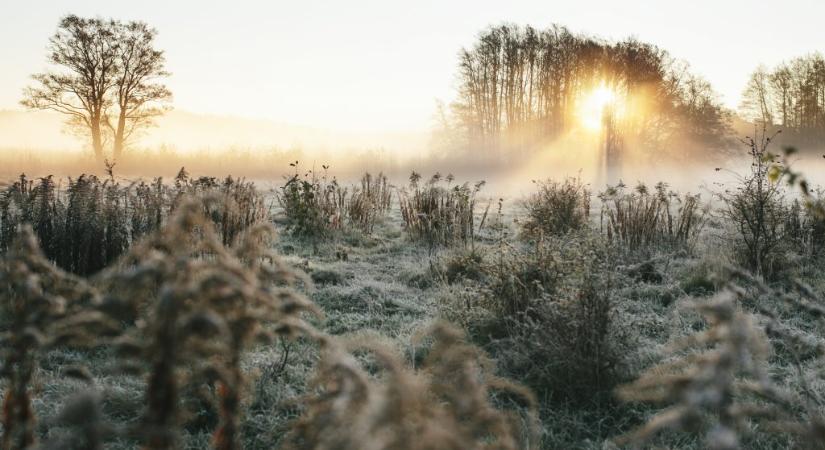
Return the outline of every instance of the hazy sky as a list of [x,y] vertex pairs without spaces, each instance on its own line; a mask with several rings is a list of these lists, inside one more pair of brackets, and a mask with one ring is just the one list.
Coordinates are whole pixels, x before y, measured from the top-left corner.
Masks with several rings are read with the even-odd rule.
[[374,0],[212,1],[168,0],[161,1],[65,0],[30,1],[0,0],[0,108],[16,108],[22,88],[28,83],[28,75],[45,67],[45,46],[61,15],[70,14],[144,20],[159,30],[158,46],[166,52],[175,107],[191,111],[273,119],[284,122],[351,130],[426,129],[430,126],[436,99],[450,100],[454,94],[456,57],[460,47],[471,45],[478,32],[491,24],[506,22],[544,27],[553,23],[608,38],[619,39],[632,35],[665,48],[675,56],[689,61],[694,71],[708,79],[731,107],[736,105],[749,73],[758,63],[774,64],[784,59],[814,51],[825,51],[825,0],[701,0],[683,1],[661,0],[524,0],[422,0],[410,1]]

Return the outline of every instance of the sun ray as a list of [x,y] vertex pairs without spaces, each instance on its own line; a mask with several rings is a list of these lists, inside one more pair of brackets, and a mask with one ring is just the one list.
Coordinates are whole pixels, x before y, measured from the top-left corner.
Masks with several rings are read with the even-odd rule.
[[617,100],[616,92],[605,84],[602,83],[583,98],[578,109],[578,116],[580,124],[588,131],[600,131],[603,125],[603,119],[605,108],[613,106]]

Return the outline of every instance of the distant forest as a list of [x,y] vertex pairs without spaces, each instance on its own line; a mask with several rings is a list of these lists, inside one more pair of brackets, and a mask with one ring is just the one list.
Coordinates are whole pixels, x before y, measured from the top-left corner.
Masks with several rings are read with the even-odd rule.
[[[529,26],[503,25],[482,31],[473,47],[460,51],[458,71],[459,92],[455,101],[448,106],[440,105],[436,145],[444,153],[472,153],[477,157],[501,159],[519,158],[543,148],[577,127],[577,111],[588,92],[603,85],[620,99],[623,111],[615,117],[625,143],[636,152],[655,159],[684,160],[724,155],[736,141],[732,126],[737,115],[724,107],[710,84],[689,70],[689,66],[655,45],[631,39],[613,43],[587,35],[574,33],[560,25],[541,30]],[[770,72],[760,67],[745,92],[742,119],[755,120],[769,128],[782,127],[788,135],[804,135],[808,144],[822,144],[825,136],[825,62],[820,54],[797,59]]]
[[825,145],[825,58],[820,54],[813,54],[793,59],[771,69],[761,66],[752,75],[743,96],[742,112],[748,120],[765,124],[769,127],[782,130],[786,141],[794,141],[803,145],[820,147]]
[[[482,30],[473,46],[460,50],[457,62],[457,91],[450,105],[439,104],[431,142],[432,156],[485,166],[525,162],[536,152],[548,153],[561,138],[569,139],[559,149],[591,148],[596,140],[608,166],[631,155],[639,161],[695,161],[728,156],[737,148],[737,138],[764,126],[771,135],[782,129],[781,144],[816,150],[825,147],[825,58],[819,54],[803,56],[771,68],[757,67],[744,91],[738,112],[725,107],[708,81],[691,72],[688,64],[655,45],[631,38],[616,42],[574,32],[557,24],[545,29],[506,24]],[[25,90],[21,103],[30,109],[53,110],[65,116],[68,128],[87,140],[98,165],[106,160],[126,162],[139,136],[171,108],[172,93],[163,83],[167,76],[164,52],[156,48],[157,31],[144,22],[91,19],[70,15],[62,18],[49,42],[49,70],[32,75],[33,83]],[[598,94],[600,103],[583,115],[583,109]],[[586,129],[587,121],[598,125]]]

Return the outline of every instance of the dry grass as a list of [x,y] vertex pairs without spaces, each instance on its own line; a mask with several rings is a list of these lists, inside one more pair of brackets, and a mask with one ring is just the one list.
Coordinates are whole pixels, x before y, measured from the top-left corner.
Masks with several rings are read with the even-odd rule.
[[[445,325],[436,325],[429,330],[433,343],[422,362],[413,369],[406,368],[400,357],[389,348],[374,341],[374,337],[365,336],[350,342],[344,351],[340,348],[329,348],[322,359],[316,384],[321,392],[307,401],[307,409],[290,436],[288,448],[325,450],[330,449],[516,449],[538,448],[538,438],[535,432],[535,400],[529,391],[491,375],[492,365],[478,349],[464,343],[461,333]],[[527,412],[523,415],[498,409],[491,400],[492,393],[513,395]],[[350,353],[368,351],[382,372],[381,379],[374,379]]]
[[[664,185],[627,192],[621,188],[606,193],[601,232],[585,220],[585,189],[575,183],[544,185],[534,197],[529,239],[517,239],[514,230],[526,231],[500,203],[497,216],[476,210],[480,185],[455,185],[452,178],[412,179],[393,209],[392,188],[383,176],[365,176],[359,186],[344,187],[323,175],[303,174],[297,169],[280,194],[286,211],[288,234],[275,243],[261,196],[244,180],[191,177],[183,171],[170,185],[160,180],[123,185],[114,179],[76,178],[64,187],[50,177],[5,187],[0,217],[0,286],[4,403],[3,429],[6,448],[212,448],[421,449],[611,448],[610,438],[632,446],[735,449],[822,448],[824,313],[820,260],[812,258],[796,273],[807,281],[768,284],[772,279],[738,270],[720,270],[726,260],[721,246],[694,246],[708,215],[699,197],[670,192]],[[773,252],[815,247],[819,210],[811,189],[781,226],[788,231]],[[106,267],[88,280],[67,274],[51,262],[65,260]],[[421,325],[444,315],[466,327],[470,342],[456,329],[442,323],[417,334]],[[621,404],[609,395],[614,386],[639,376],[618,391],[631,404]],[[60,240],[68,222],[82,246]],[[295,267],[304,267],[318,283],[317,290]],[[498,377],[496,372],[519,381],[537,395]],[[296,232],[301,223],[321,234]],[[62,380],[62,374],[82,379],[82,384]],[[439,260],[431,250],[446,247]],[[720,229],[734,224],[723,216]],[[307,249],[308,236],[320,244]]]
[[639,184],[632,192],[627,192],[625,184],[611,187],[599,195],[602,202],[600,225],[609,240],[620,244],[630,251],[649,250],[653,246],[678,246],[691,249],[706,223],[708,210],[701,202],[699,195],[686,194],[682,195],[668,190],[667,184],[658,183],[652,193],[645,184]]
[[348,226],[370,235],[379,221],[384,217],[391,207],[392,188],[383,174],[374,177],[368,173],[363,175],[359,186],[343,187],[334,177],[330,179],[328,172],[329,166],[322,166],[323,172],[318,173],[312,169],[302,174],[297,161],[289,165],[294,168],[294,173],[288,176],[277,197],[285,215],[287,227],[292,235],[315,242],[332,237]]
[[590,216],[590,205],[591,195],[588,187],[579,178],[569,178],[561,182],[550,180],[543,182],[534,182],[538,190],[527,197],[523,204],[526,214],[526,219],[521,223],[522,231],[527,237],[536,237],[543,234],[558,235],[578,230],[589,226]]
[[[803,361],[811,357],[820,358],[825,354],[820,338],[812,338],[804,331],[780,318],[782,309],[790,308],[817,318],[825,317],[825,303],[806,286],[798,285],[799,296],[772,289],[746,271],[733,269],[732,274],[751,289],[732,284],[709,300],[688,302],[685,306],[701,313],[708,325],[707,329],[674,341],[669,346],[672,357],[646,371],[638,380],[620,389],[620,394],[625,400],[650,402],[670,406],[649,419],[646,425],[617,439],[618,443],[641,443],[649,441],[666,430],[704,434],[704,448],[733,449],[747,448],[747,442],[762,439],[752,434],[785,436],[787,442],[801,448],[822,448],[825,426],[821,412],[824,404],[821,395],[813,390],[803,369]],[[775,352],[788,352],[796,369],[796,381],[785,385],[779,384],[771,373],[771,359],[776,357]]]
[[[414,172],[410,176],[410,185],[399,193],[400,208],[405,230],[413,241],[424,243],[431,249],[441,246],[468,245],[473,243],[476,230],[475,210],[476,206],[476,197],[485,182],[478,182],[471,187],[468,183],[453,185],[454,178],[451,174],[445,177],[438,173],[422,184],[420,175]],[[478,227],[483,226],[483,217]]]
[[122,185],[113,178],[102,180],[94,176],[82,175],[75,179],[69,178],[64,188],[50,176],[33,181],[22,175],[19,179],[0,193],[0,250],[8,248],[18,228],[25,223],[31,224],[45,254],[61,268],[80,275],[90,275],[99,271],[116,260],[140,237],[158,229],[174,211],[184,197],[196,195],[208,195],[220,200],[204,206],[207,214],[217,227],[223,243],[228,246],[249,226],[268,219],[263,198],[252,183],[230,177],[220,180],[207,177],[191,178],[182,168],[173,184],[167,186],[160,177],[150,184],[139,182]]
[[[2,258],[0,277],[8,286],[2,297],[8,313],[2,327],[11,344],[3,366],[13,368],[4,405],[4,436],[9,448],[33,448],[36,436],[30,392],[39,352],[68,344],[93,343],[111,348],[118,360],[120,374],[136,376],[143,387],[141,419],[117,426],[107,421],[103,408],[107,393],[95,389],[94,374],[80,370],[89,390],[67,400],[62,412],[47,423],[74,430],[50,436],[43,448],[100,448],[111,439],[124,439],[149,450],[179,448],[188,417],[200,412],[188,408],[211,409],[217,417],[210,442],[213,448],[224,450],[243,448],[244,413],[249,397],[249,375],[244,366],[245,355],[259,343],[307,338],[324,349],[316,380],[327,392],[308,400],[303,418],[292,427],[289,442],[302,448],[537,448],[535,401],[528,391],[493,375],[494,366],[477,348],[464,343],[460,333],[446,326],[435,326],[423,341],[433,340],[420,366],[416,351],[414,369],[409,369],[386,348],[376,345],[350,346],[322,333],[302,318],[304,312],[320,315],[318,308],[297,290],[309,287],[310,279],[289,267],[271,248],[271,228],[264,224],[252,226],[230,248],[225,245],[212,217],[224,205],[222,196],[179,197],[173,212],[158,229],[147,233],[114,263],[94,278],[97,290],[81,279],[61,272],[39,252],[33,232],[27,227]],[[375,381],[354,361],[361,350],[369,350],[384,366],[385,380]],[[506,412],[496,405],[514,405],[514,412]]]
[[[118,329],[117,325],[100,311],[102,301],[98,293],[83,280],[62,271],[49,262],[40,250],[31,227],[24,226],[8,251],[0,261],[0,307],[2,311],[2,376],[6,379],[5,392],[2,409],[2,449],[25,449],[35,446],[35,418],[32,406],[31,386],[41,357],[50,349],[93,345]],[[79,368],[66,368],[67,374],[84,377],[86,372]]]
[[374,230],[376,224],[389,212],[392,202],[392,187],[389,183],[387,177],[380,172],[377,177],[367,173],[362,176],[360,186],[353,186],[352,191],[346,206],[346,213],[349,224],[367,234],[371,234]]
[[241,418],[241,393],[245,385],[241,365],[242,356],[252,342],[318,334],[299,316],[306,311],[319,313],[309,300],[291,288],[297,281],[306,281],[282,263],[277,256],[266,249],[270,231],[265,224],[251,229],[235,247],[226,249],[203,210],[203,204],[211,204],[211,199],[184,200],[167,225],[133,247],[120,263],[103,277],[111,296],[131,311],[137,311],[142,319],[116,343],[119,354],[138,364],[128,366],[130,370],[140,369],[145,362],[148,378],[145,399],[147,408],[139,429],[135,430],[148,449],[175,448],[180,420],[180,393],[185,383],[198,382],[215,386],[220,422],[214,437],[215,449],[239,449],[239,425]]

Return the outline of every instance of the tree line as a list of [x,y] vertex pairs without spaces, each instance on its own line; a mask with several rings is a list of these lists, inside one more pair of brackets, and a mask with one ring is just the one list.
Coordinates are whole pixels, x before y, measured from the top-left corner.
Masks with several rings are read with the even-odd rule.
[[125,22],[68,15],[60,20],[57,31],[49,40],[48,60],[53,66],[52,70],[33,75],[34,85],[25,89],[22,105],[34,109],[52,110],[69,116],[68,124],[82,136],[88,138],[97,160],[102,161],[108,148],[114,160],[118,159],[129,142],[139,131],[152,124],[152,119],[165,111],[171,98],[170,90],[157,80],[166,76],[164,53],[154,47],[157,31],[140,21]]
[[[688,65],[657,46],[634,39],[610,42],[554,25],[544,29],[503,24],[483,31],[474,45],[459,52],[457,98],[448,108],[440,104],[436,115],[441,126],[433,132],[433,146],[442,153],[486,159],[519,159],[581,126],[581,106],[595,89],[606,89],[617,98],[609,119],[611,138],[645,154],[667,159],[695,159],[717,154],[731,146],[733,112],[724,108],[709,83],[689,70]],[[34,84],[25,89],[22,104],[30,108],[54,110],[67,116],[70,127],[88,140],[98,162],[110,155],[117,161],[129,143],[159,115],[169,109],[172,93],[160,80],[168,76],[163,51],[156,49],[157,31],[143,22],[69,16],[62,17],[48,47],[50,70],[33,75]],[[820,53],[794,59],[770,69],[761,66],[754,72],[744,92],[740,113],[744,119],[782,129],[802,145],[825,143],[825,59]]]
[[822,54],[815,53],[784,62],[772,68],[761,66],[756,69],[751,76],[744,92],[741,108],[743,115],[748,119],[771,128],[780,128],[787,134],[786,139],[793,139],[797,144],[820,145],[825,144],[825,59]]
[[649,150],[667,151],[670,156],[688,156],[700,149],[710,152],[724,146],[730,131],[730,112],[723,108],[710,84],[690,72],[687,66],[656,46],[633,39],[612,43],[585,35],[572,33],[567,28],[555,25],[543,30],[527,26],[501,25],[481,32],[475,45],[460,52],[458,68],[459,89],[457,101],[451,105],[449,118],[442,110],[439,116],[443,124],[461,135],[461,147],[493,157],[500,153],[514,155],[529,152],[575,128],[577,124],[577,112],[589,93],[600,86],[616,94],[624,112],[618,118],[624,136],[636,146]]

